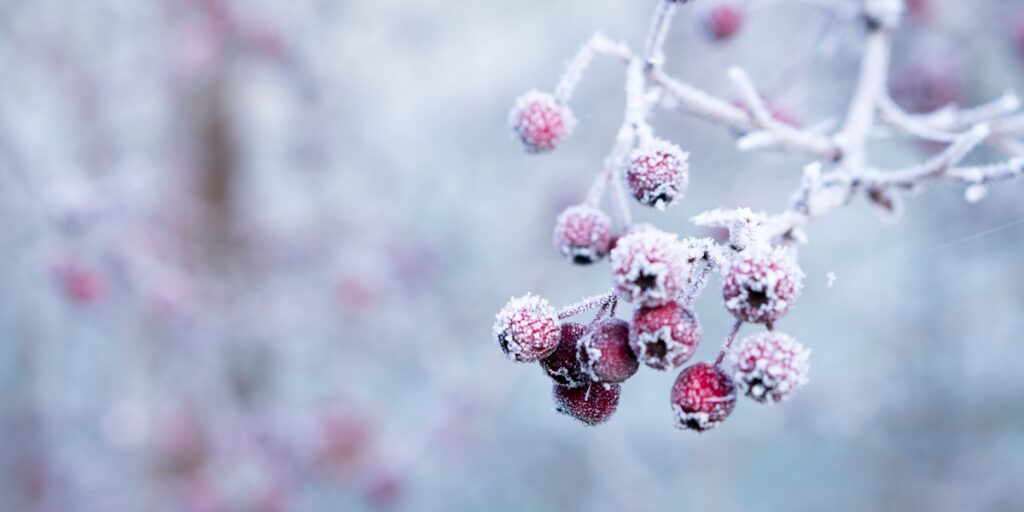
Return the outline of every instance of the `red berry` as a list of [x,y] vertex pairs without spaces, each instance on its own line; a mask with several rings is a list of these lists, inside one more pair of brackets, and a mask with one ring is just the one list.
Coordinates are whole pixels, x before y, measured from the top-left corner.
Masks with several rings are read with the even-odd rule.
[[682,248],[676,236],[653,228],[648,228],[630,233],[618,239],[615,247],[610,254],[613,281],[617,295],[624,300],[648,307],[658,306],[674,300],[684,287],[689,269],[689,265],[682,253]]
[[736,6],[728,4],[714,6],[705,21],[705,26],[710,37],[716,41],[725,41],[732,38],[739,31],[742,26],[743,20],[743,14],[740,8]]
[[905,0],[905,5],[908,15],[919,20],[926,20],[932,16],[934,7],[934,0]]
[[569,207],[558,216],[554,232],[554,244],[561,254],[577,264],[590,264],[605,256],[611,248],[611,222],[608,216],[598,209],[587,205],[576,205]]
[[684,369],[677,378],[671,392],[671,400],[678,428],[703,432],[715,427],[730,415],[736,403],[736,388],[729,376],[718,367],[707,363],[701,362]]
[[551,151],[564,139],[571,133],[576,121],[570,110],[558,102],[553,95],[533,90],[519,97],[509,115],[509,124],[514,133],[523,144],[528,153],[537,153]]
[[555,384],[553,388],[553,397],[557,411],[575,418],[588,425],[596,425],[607,421],[616,410],[621,392],[621,386],[617,384],[593,383],[583,387],[571,388]]
[[804,275],[788,252],[780,248],[770,249],[762,248],[747,251],[736,256],[730,265],[724,277],[723,292],[726,308],[739,320],[756,323],[767,323],[776,321],[784,315],[798,298],[802,287]]
[[792,397],[796,390],[808,382],[808,378],[810,350],[788,336],[777,332],[766,332],[746,337],[730,354],[731,370],[739,390],[758,402],[782,402]]
[[629,324],[621,319],[613,318],[608,318],[597,322],[578,344],[577,357],[583,372],[589,376],[591,381],[609,383],[618,383],[624,381],[636,373],[639,366],[639,362],[629,346]]
[[540,361],[540,365],[548,376],[556,383],[563,386],[573,388],[583,386],[591,382],[580,366],[577,356],[577,348],[579,340],[586,333],[587,327],[583,324],[572,322],[566,322],[561,325],[560,334],[560,341],[555,351],[548,357]]
[[660,210],[674,203],[684,195],[688,182],[688,154],[682,151],[677,145],[661,140],[654,140],[633,151],[629,158],[629,163],[625,170],[625,180],[635,198],[644,205],[654,207]]
[[636,310],[631,328],[630,345],[639,360],[650,367],[659,370],[665,370],[679,367],[692,357],[701,337],[701,328],[695,314],[673,301],[664,305],[650,308],[644,307]]
[[519,362],[533,362],[549,356],[557,348],[560,339],[559,324],[556,312],[545,299],[529,294],[521,297],[511,299],[501,311],[497,314],[493,328],[493,333],[502,350],[511,360]]

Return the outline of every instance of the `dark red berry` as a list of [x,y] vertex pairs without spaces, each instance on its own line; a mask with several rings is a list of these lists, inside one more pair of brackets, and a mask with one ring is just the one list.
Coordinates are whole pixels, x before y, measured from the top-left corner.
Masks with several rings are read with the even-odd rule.
[[671,400],[676,422],[677,428],[703,432],[715,427],[730,415],[736,403],[736,388],[730,377],[718,367],[708,363],[701,362],[684,369],[677,378],[671,392]]
[[555,405],[557,411],[575,418],[588,425],[596,425],[607,421],[617,409],[622,387],[618,384],[593,383],[582,387],[571,388],[554,384],[553,389],[553,397]]
[[659,370],[665,370],[679,367],[691,358],[699,342],[701,335],[701,329],[695,314],[673,301],[662,306],[640,308],[636,310],[631,328],[630,344],[639,361],[652,368]]
[[594,382],[615,383],[624,381],[635,374],[639,366],[639,362],[629,346],[629,323],[617,318],[607,318],[597,322],[578,344],[577,356],[582,369]]
[[577,356],[577,346],[580,339],[585,333],[587,329],[586,325],[573,322],[566,322],[561,325],[561,333],[559,345],[551,355],[539,362],[545,372],[555,383],[567,387],[575,388],[588,384],[590,380],[580,366]]

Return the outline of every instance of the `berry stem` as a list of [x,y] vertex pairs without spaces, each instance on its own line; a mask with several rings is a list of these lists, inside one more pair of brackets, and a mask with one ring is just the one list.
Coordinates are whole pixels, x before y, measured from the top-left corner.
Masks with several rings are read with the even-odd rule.
[[564,307],[558,312],[558,319],[562,320],[599,307],[606,306],[616,298],[612,291],[605,293],[592,296],[583,299],[577,302]]
[[715,360],[715,366],[719,366],[721,364],[736,338],[740,329],[744,322],[741,320],[737,320],[734,324],[726,338],[720,351]]
[[663,49],[671,24],[671,22],[676,10],[675,2],[671,0],[661,0],[655,9],[645,43],[644,47],[643,60],[646,67],[651,68],[660,67],[664,60],[664,54]]

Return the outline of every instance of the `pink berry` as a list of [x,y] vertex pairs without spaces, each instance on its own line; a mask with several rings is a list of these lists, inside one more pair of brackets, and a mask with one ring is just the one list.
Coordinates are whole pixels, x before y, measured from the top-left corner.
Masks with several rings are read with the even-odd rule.
[[708,15],[705,22],[706,29],[710,37],[716,41],[725,41],[731,39],[739,31],[742,26],[743,20],[743,14],[740,8],[734,5],[728,4],[723,4],[714,7]]
[[759,402],[781,402],[789,399],[802,386],[807,383],[808,378],[810,350],[785,334],[774,332],[765,332],[744,338],[730,354],[731,371],[739,389],[749,397]]
[[521,297],[511,299],[496,316],[493,333],[502,350],[510,360],[521,362],[534,362],[551,355],[558,346],[560,338],[559,323],[556,312],[545,299],[529,294]]
[[927,20],[932,16],[934,7],[934,0],[905,0],[905,7],[908,15],[919,20]]
[[741,253],[732,261],[724,277],[723,292],[726,308],[739,320],[756,323],[769,323],[778,320],[789,310],[800,295],[802,287],[804,275],[788,252],[780,248],[771,249],[761,248]]
[[618,239],[615,247],[610,254],[613,282],[617,295],[624,300],[648,307],[658,306],[674,300],[684,287],[689,269],[689,265],[676,236],[653,228],[634,231]]
[[1020,58],[1024,60],[1024,12],[1017,15],[1013,22],[1012,29],[1012,34],[1014,46]]
[[641,203],[662,210],[684,196],[688,182],[688,154],[682,151],[677,145],[661,140],[654,140],[638,148],[631,153],[625,172],[625,180],[635,198]]
[[523,144],[528,153],[540,153],[552,150],[571,133],[576,121],[570,110],[559,102],[551,94],[533,90],[519,97],[509,115],[509,123],[515,135]]
[[716,366],[702,362],[684,369],[677,378],[671,392],[671,400],[676,420],[677,428],[703,432],[715,427],[730,415],[736,403],[736,387],[728,375]]
[[630,345],[639,360],[650,367],[659,370],[665,370],[679,367],[692,357],[701,337],[701,328],[695,314],[673,301],[661,306],[648,308],[644,307],[636,310],[631,328]]
[[629,324],[621,319],[613,318],[608,318],[597,322],[591,329],[589,333],[580,340],[577,350],[577,357],[583,372],[589,376],[591,381],[607,383],[616,383],[623,382],[638,371],[639,363],[629,345]]
[[584,386],[591,381],[583,371],[577,357],[577,347],[579,341],[587,331],[587,325],[573,322],[566,322],[561,325],[560,334],[560,341],[555,351],[548,357],[540,361],[540,365],[548,376],[556,383],[563,386],[573,388]]
[[608,216],[598,209],[587,205],[577,205],[569,207],[558,216],[553,236],[555,245],[562,255],[577,264],[590,264],[604,257],[610,249],[611,243],[611,222]]
[[617,409],[622,387],[618,384],[592,383],[583,387],[571,388],[555,384],[553,388],[553,397],[557,411],[575,418],[588,425],[596,425],[607,421]]

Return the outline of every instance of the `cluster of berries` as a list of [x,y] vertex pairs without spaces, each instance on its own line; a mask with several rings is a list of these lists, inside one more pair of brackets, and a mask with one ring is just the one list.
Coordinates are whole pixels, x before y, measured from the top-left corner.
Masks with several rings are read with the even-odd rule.
[[[589,306],[601,308],[590,325],[562,320],[579,310],[573,307],[560,315],[545,299],[530,294],[510,300],[496,317],[493,333],[502,351],[514,362],[538,362],[553,383],[553,395],[557,410],[592,426],[605,421],[616,411],[623,383],[637,372],[641,364],[663,371],[680,368],[692,358],[703,334],[697,317],[685,299],[696,281],[698,256],[694,248],[699,241],[684,240],[650,227],[638,227],[621,237],[609,254],[615,293]],[[724,270],[722,293],[726,307],[737,319],[737,329],[742,322],[766,324],[770,330],[745,338],[733,348],[729,339],[715,363],[701,362],[682,369],[671,391],[671,402],[678,427],[701,432],[718,425],[733,411],[738,391],[759,402],[783,402],[807,381],[809,351],[785,334],[774,331],[773,323],[784,315],[800,295],[803,275],[788,252],[781,249],[751,248],[735,254]],[[620,299],[636,305],[631,323],[615,317],[615,305]]]

